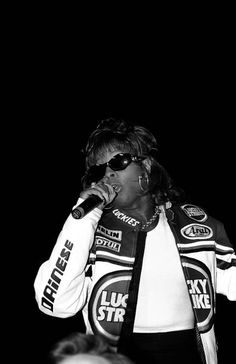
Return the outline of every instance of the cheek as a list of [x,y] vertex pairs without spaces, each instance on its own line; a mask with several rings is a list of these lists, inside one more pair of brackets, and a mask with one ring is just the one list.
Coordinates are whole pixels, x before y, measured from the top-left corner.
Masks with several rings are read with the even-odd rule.
[[121,207],[125,208],[132,207],[134,203],[139,200],[141,195],[140,191],[141,191],[139,187],[137,182],[132,182],[134,183],[126,183],[118,195],[115,201],[115,204],[117,204],[117,207]]
[[128,167],[121,176],[122,182],[124,187],[131,188],[139,187],[138,186],[139,176],[143,175],[142,174],[142,169],[137,164],[133,164]]
[[140,194],[139,177],[140,175],[141,177],[141,172],[137,173],[131,173],[120,176],[120,181],[122,185],[122,189],[120,195],[124,198],[131,199],[139,195]]

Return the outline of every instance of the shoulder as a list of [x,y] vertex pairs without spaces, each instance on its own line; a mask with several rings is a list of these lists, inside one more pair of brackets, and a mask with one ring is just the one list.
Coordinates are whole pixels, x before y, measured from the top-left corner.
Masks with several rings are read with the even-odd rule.
[[226,239],[226,233],[224,228],[224,224],[218,219],[208,214],[207,210],[203,207],[195,204],[189,203],[182,204],[177,204],[172,206],[171,208],[174,214],[172,221],[175,223],[177,230],[180,229],[182,235],[188,239],[193,239],[194,237],[202,239],[208,239],[213,238],[217,240],[220,238]]
[[182,215],[186,217],[190,220],[197,222],[197,223],[210,224],[217,226],[218,225],[222,225],[222,222],[214,216],[210,215],[205,207],[197,205],[198,204],[188,203],[185,203],[181,204],[177,204],[173,206],[173,208],[177,214],[178,214]]
[[192,220],[199,222],[205,222],[209,217],[208,213],[207,213],[206,209],[201,206],[195,204],[189,203],[185,203],[183,204],[179,204],[174,206],[175,209],[180,213],[182,213]]

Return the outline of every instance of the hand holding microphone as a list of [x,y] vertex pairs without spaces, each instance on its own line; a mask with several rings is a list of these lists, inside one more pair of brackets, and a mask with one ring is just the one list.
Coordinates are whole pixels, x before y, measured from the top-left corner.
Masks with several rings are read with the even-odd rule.
[[105,206],[113,201],[113,200],[117,195],[116,191],[115,191],[111,185],[107,183],[107,178],[105,177],[100,181],[96,184],[92,182],[91,187],[81,192],[80,197],[84,199],[84,201],[74,209],[72,211],[72,216],[76,219],[80,219],[82,218],[88,213],[92,210],[97,207],[101,209],[102,210]]

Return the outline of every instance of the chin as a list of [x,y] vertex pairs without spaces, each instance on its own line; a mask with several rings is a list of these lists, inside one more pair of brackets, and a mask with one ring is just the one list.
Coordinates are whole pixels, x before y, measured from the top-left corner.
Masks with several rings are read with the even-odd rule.
[[127,198],[127,196],[125,197],[120,196],[116,198],[114,202],[114,207],[121,208],[126,208],[130,207],[131,203],[130,202]]

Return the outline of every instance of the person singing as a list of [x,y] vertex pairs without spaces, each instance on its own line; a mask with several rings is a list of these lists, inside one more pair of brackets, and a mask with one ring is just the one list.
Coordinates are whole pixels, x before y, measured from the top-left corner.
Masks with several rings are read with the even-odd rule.
[[[231,301],[236,301],[236,279],[235,254],[222,222],[209,215],[205,209],[186,200],[182,191],[175,186],[172,179],[158,159],[158,145],[155,136],[145,126],[135,125],[125,120],[109,118],[99,122],[96,128],[89,136],[85,149],[85,168],[79,196],[59,235],[49,259],[40,266],[34,284],[37,302],[40,310],[48,315],[63,318],[72,316],[82,310],[87,333],[103,335],[117,351],[126,355],[136,363],[160,363],[170,364],[178,362],[184,364],[217,363],[217,349],[214,325],[216,294],[223,294]],[[86,208],[82,216],[78,213],[83,202],[89,203],[95,195],[97,199],[94,208]]]

